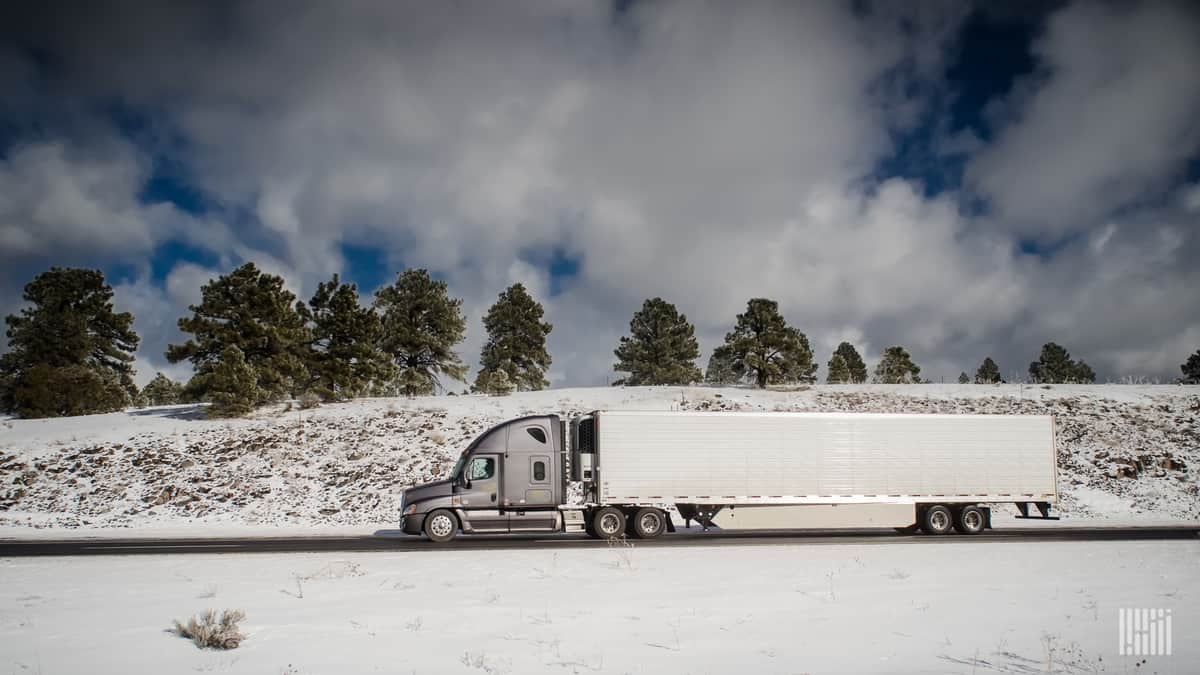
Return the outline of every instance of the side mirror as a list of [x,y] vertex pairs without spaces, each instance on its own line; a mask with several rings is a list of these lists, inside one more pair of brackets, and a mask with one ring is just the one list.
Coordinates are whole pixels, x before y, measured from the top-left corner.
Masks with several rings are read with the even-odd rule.
[[463,488],[470,489],[471,485],[470,478],[464,473],[461,479],[461,483]]

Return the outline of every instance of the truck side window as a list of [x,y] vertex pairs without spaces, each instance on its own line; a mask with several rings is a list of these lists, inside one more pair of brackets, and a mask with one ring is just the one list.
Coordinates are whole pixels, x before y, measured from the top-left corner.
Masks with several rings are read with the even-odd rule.
[[533,467],[533,476],[535,481],[544,481],[546,476],[546,464],[542,461],[535,461]]
[[528,427],[526,430],[530,436],[540,443],[544,444],[547,443],[547,438],[543,429],[539,427]]
[[484,480],[493,477],[495,468],[494,463],[494,459],[489,457],[477,457],[472,460],[468,476],[472,480]]

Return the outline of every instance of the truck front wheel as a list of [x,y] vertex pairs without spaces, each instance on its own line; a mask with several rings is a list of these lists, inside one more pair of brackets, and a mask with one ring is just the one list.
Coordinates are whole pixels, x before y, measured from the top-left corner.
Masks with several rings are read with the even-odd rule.
[[934,535],[939,535],[948,533],[953,527],[953,516],[950,510],[946,506],[938,504],[930,506],[923,510],[920,520],[921,529],[927,534]]
[[633,520],[633,532],[637,537],[645,539],[651,539],[659,536],[666,530],[666,521],[663,512],[657,509],[648,507],[639,509],[635,514]]
[[451,541],[458,533],[458,523],[453,513],[444,509],[439,509],[430,513],[426,518],[423,525],[424,534],[432,541],[440,543]]
[[619,538],[624,534],[626,525],[626,517],[619,509],[612,507],[603,507],[595,512],[592,523],[592,527],[597,536],[602,539]]

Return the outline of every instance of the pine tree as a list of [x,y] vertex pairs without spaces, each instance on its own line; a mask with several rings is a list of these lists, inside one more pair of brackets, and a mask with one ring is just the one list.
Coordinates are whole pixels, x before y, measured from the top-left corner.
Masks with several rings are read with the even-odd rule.
[[1182,372],[1181,383],[1193,385],[1200,384],[1200,349],[1190,356],[1185,363],[1180,366]]
[[25,285],[23,299],[31,305],[6,318],[10,351],[0,357],[0,407],[23,417],[45,417],[117,411],[129,404],[138,391],[132,380],[134,355],[140,339],[132,328],[133,314],[115,312],[112,303],[113,293],[100,271],[53,267]]
[[920,372],[920,367],[915,364],[907,350],[900,346],[891,346],[885,350],[880,362],[875,369],[875,382],[887,384],[921,383]]
[[464,339],[466,327],[461,310],[462,300],[449,297],[446,282],[432,279],[425,269],[410,269],[400,274],[394,283],[377,291],[374,306],[382,315],[383,335],[380,346],[398,368],[395,384],[407,396],[430,394],[441,384],[440,374],[461,381],[468,370],[453,348]]
[[378,348],[382,334],[382,324],[378,315],[371,308],[360,305],[357,285],[340,282],[339,275],[335,274],[330,280],[320,284],[307,305],[297,304],[297,310],[308,326],[311,340],[306,356],[309,388],[324,400],[343,400],[364,395],[373,384],[386,382],[392,378],[391,360]]
[[139,403],[144,406],[156,406],[173,405],[181,402],[181,398],[183,394],[183,385],[172,380],[159,371],[152,380],[139,393]]
[[482,319],[489,338],[481,351],[481,368],[476,378],[488,376],[500,369],[507,373],[503,382],[521,391],[541,390],[550,384],[544,375],[552,362],[546,348],[546,338],[553,328],[551,324],[542,321],[545,309],[529,295],[523,284],[515,283],[502,293]]
[[614,354],[619,361],[614,365],[614,371],[630,373],[628,377],[618,380],[613,384],[634,386],[647,385],[681,385],[701,380],[701,374],[695,364],[699,354],[699,346],[694,334],[694,328],[685,315],[678,312],[674,305],[657,297],[646,300],[641,309],[634,314],[630,323],[630,335],[621,337]]
[[[232,272],[209,282],[201,288],[202,303],[188,307],[194,315],[179,319],[179,329],[194,336],[182,345],[169,345],[166,356],[173,364],[187,359],[193,364],[195,375],[187,387],[187,395],[213,401],[216,410],[241,410],[299,393],[308,377],[304,362],[309,335],[302,318],[295,308],[295,296],[284,288],[282,277],[261,273],[253,263],[246,263]],[[255,380],[255,387],[242,386],[240,378],[251,372]],[[229,398],[241,394],[253,394],[253,400],[234,401]],[[224,375],[211,378],[218,366],[223,369]],[[229,377],[235,377],[238,386],[224,384]],[[218,396],[223,402],[217,407]]]
[[866,364],[857,350],[850,342],[842,341],[835,350],[835,354],[842,356],[849,371],[849,377],[846,382],[859,384],[867,382],[868,373]]
[[778,303],[772,300],[758,298],[749,300],[746,312],[738,315],[734,330],[725,336],[725,345],[732,355],[735,375],[752,379],[758,387],[764,388],[769,384],[792,383],[798,382],[809,383],[816,382],[815,373],[817,369],[807,337],[803,333],[788,325],[778,310]]
[[958,379],[958,384],[967,384],[971,382],[970,377],[964,372],[960,372]]
[[1032,381],[1036,383],[1093,383],[1095,379],[1095,373],[1085,362],[1072,360],[1066,349],[1053,342],[1043,345],[1039,360],[1030,363],[1029,374]]
[[722,346],[715,349],[711,355],[706,368],[704,381],[709,384],[720,385],[728,385],[736,383],[739,379],[734,370],[734,361],[732,353],[727,347]]
[[977,370],[975,377],[975,384],[994,384],[1003,382],[999,369],[997,365],[990,356],[985,358]]
[[842,354],[835,352],[828,363],[827,383],[832,384],[844,384],[851,381],[851,373],[845,358]]
[[211,404],[207,411],[208,417],[232,417],[245,415],[253,410],[257,402],[265,400],[266,396],[260,389],[261,375],[255,368],[248,363],[243,352],[235,345],[227,345],[216,360],[208,362],[209,367],[202,374],[198,374],[194,379],[202,380],[201,386]]
[[508,370],[503,367],[499,367],[492,371],[481,371],[478,375],[475,383],[472,388],[474,392],[492,395],[506,395],[511,393],[517,386],[508,378]]

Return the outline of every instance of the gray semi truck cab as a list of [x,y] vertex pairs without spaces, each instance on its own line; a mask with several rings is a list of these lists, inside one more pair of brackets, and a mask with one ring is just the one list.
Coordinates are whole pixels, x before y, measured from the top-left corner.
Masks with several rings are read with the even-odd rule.
[[499,533],[584,531],[582,507],[564,508],[567,496],[566,449],[566,424],[555,414],[519,418],[497,425],[478,437],[460,456],[447,479],[406,489],[402,497],[402,530],[411,534],[424,534],[434,541],[447,541],[458,533]]

